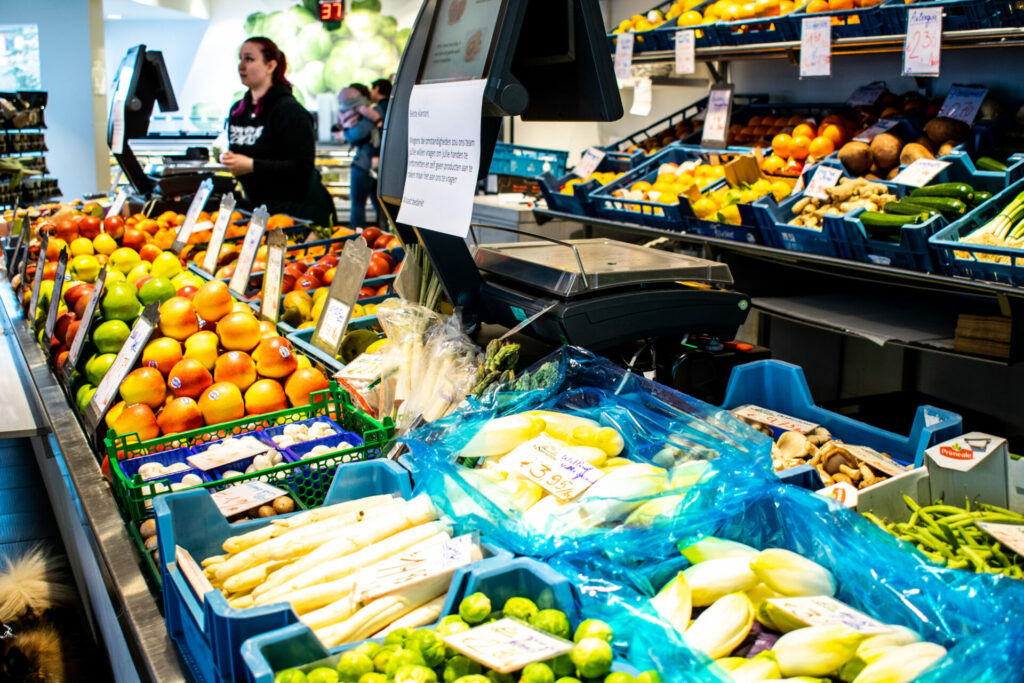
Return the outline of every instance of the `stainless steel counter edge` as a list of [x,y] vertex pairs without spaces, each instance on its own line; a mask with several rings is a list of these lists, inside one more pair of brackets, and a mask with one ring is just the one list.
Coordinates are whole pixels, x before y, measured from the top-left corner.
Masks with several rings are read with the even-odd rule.
[[23,356],[19,359],[10,344],[15,365],[23,364],[33,383],[24,382],[23,391],[35,392],[45,420],[51,428],[60,452],[56,457],[62,457],[85,518],[80,521],[90,532],[89,539],[100,569],[107,593],[140,681],[186,681],[185,667],[167,631],[157,603],[159,598],[151,592],[141,571],[137,551],[120,515],[108,484],[103,477],[90,445],[30,328],[16,301],[16,297],[7,278],[0,278],[0,296],[7,325],[14,332],[11,336]]

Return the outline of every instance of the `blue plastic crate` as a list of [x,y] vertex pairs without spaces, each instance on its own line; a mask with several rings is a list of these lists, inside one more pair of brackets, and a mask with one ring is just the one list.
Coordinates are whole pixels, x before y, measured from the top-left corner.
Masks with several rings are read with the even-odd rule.
[[[325,416],[321,416],[298,421],[285,425],[281,425],[260,431],[256,435],[265,442],[272,445],[277,448],[276,444],[273,441],[273,437],[279,436],[284,434],[287,427],[293,425],[297,425],[310,426],[317,422],[323,422],[335,429],[337,433],[342,433],[346,431],[333,420]],[[362,442],[361,436],[359,437],[360,443]]]
[[885,0],[876,5],[848,10],[834,10],[811,13],[807,13],[807,4],[799,8],[789,15],[791,23],[795,28],[796,35],[794,40],[801,40],[802,34],[802,19],[812,17],[828,17],[843,22],[839,24],[832,22],[832,39],[887,35],[889,24],[887,13],[883,11],[883,6],[895,3],[903,4],[903,0]]
[[[731,117],[731,125],[746,126],[755,116],[762,117],[769,115],[775,117],[784,115],[788,117],[797,116],[819,120],[848,108],[845,103],[778,103],[756,102],[734,111]],[[766,148],[771,147],[768,139],[762,146],[751,142],[735,143],[733,147],[748,148],[759,146]],[[701,134],[695,133],[685,140],[683,144],[695,144],[699,142]]]
[[912,9],[942,7],[942,31],[969,30],[1000,27],[1002,18],[1011,16],[1011,3],[1006,0],[933,0],[908,4],[897,0],[882,7],[887,28],[891,33],[901,34],[906,32],[908,11]]
[[[940,263],[946,274],[1019,286],[1024,286],[1024,250],[1001,246],[973,244],[960,240],[989,221],[1024,190],[1024,180],[1018,180],[1011,185],[930,238],[929,243],[936,252]],[[1001,258],[1001,261],[979,260],[981,256]]]
[[[631,31],[634,35],[634,54],[656,51],[674,50],[674,38],[659,28],[652,30],[637,32]],[[673,0],[666,0],[655,5],[641,14],[645,16],[651,11],[660,10],[664,16],[673,4]],[[607,39],[610,52],[614,54],[616,50],[618,35],[612,32],[618,23],[607,31]],[[674,24],[674,20],[665,23]]]
[[[588,195],[602,186],[597,180],[587,180],[574,184],[572,196],[559,192],[569,181],[580,178],[571,172],[557,179],[549,173],[544,173],[538,179],[542,194],[550,210],[582,216],[594,216],[595,214]],[[631,153],[607,153],[594,171],[600,173],[624,173],[641,164],[645,158],[643,152],[638,151]]]
[[[257,454],[203,472],[209,481],[231,481],[234,477],[226,476],[228,472],[233,472],[245,473],[247,468],[252,464]],[[269,474],[265,477],[257,477],[257,480],[262,480],[271,483],[282,483],[288,478],[285,472]],[[296,461],[287,450],[272,446],[276,450],[283,456],[283,462],[278,464],[292,464]],[[193,450],[195,454],[199,454],[220,443],[219,440],[198,445]],[[257,434],[244,434],[239,437],[250,436],[256,437],[262,443],[266,443],[263,439],[259,439]]]
[[[962,434],[962,418],[957,414],[928,405],[918,407],[909,436],[904,436],[886,431],[820,407],[814,401],[802,370],[799,366],[780,361],[765,360],[748,363],[734,368],[731,374],[722,407],[728,410],[751,404],[820,425],[826,429],[836,438],[852,445],[865,446],[887,454],[904,465],[921,466],[926,448]],[[776,473],[784,482],[815,490],[822,487],[820,478],[812,467],[805,465]]]
[[746,19],[728,22],[721,21],[708,25],[714,32],[715,43],[720,46],[744,46],[769,43],[786,42],[800,39],[800,29],[799,22],[793,21],[792,12],[786,15],[770,17]]
[[[315,328],[310,327],[296,330],[290,333],[286,337],[298,351],[324,366],[332,376],[341,370],[344,366],[341,360],[336,358],[314,346],[311,342]],[[351,320],[348,329],[372,329],[378,326],[377,316],[373,315]]]
[[[160,569],[163,582],[165,619],[169,633],[188,662],[196,679],[204,683],[245,680],[245,665],[241,653],[242,643],[248,638],[296,623],[299,619],[288,605],[273,605],[242,609],[230,608],[220,591],[211,591],[199,600],[173,561],[176,545],[185,548],[197,562],[207,557],[223,552],[221,546],[226,538],[260,528],[268,523],[264,520],[255,520],[231,525],[221,514],[206,491],[190,491],[159,497],[155,503],[158,531],[158,546],[161,559]],[[329,505],[368,496],[394,493],[406,498],[412,498],[411,483],[407,472],[391,461],[377,460],[346,465],[339,468],[323,504]]]
[[546,172],[558,177],[565,174],[568,160],[568,151],[563,151],[500,143],[496,143],[489,171],[490,174],[518,176],[530,178],[534,178]]

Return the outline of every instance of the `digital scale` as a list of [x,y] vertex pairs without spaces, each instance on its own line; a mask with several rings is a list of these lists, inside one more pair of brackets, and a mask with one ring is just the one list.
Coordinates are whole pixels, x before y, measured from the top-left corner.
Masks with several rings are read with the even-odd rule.
[[[486,177],[503,116],[521,116],[524,120],[601,121],[620,119],[623,111],[597,0],[475,0],[467,6],[464,0],[426,0],[421,8],[400,65],[384,127],[378,190],[382,205],[406,243],[421,242],[451,302],[462,311],[467,324],[495,323],[513,328],[527,322],[523,332],[556,344],[571,343],[595,350],[639,339],[700,333],[731,340],[749,312],[749,297],[724,289],[734,281],[726,264],[606,239],[561,240],[510,230],[520,241],[482,245],[453,236],[393,221],[402,202],[408,158],[409,99],[414,85],[486,78],[482,111],[480,177]],[[483,25],[466,46],[487,55],[481,60],[444,59],[440,47],[460,38],[451,28],[453,13],[474,12],[473,26]]]

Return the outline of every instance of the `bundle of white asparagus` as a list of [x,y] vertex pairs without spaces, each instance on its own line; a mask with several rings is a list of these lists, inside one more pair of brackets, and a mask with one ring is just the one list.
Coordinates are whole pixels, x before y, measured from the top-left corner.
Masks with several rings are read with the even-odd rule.
[[[422,495],[407,501],[394,495],[378,495],[307,511],[282,519],[275,519],[262,528],[226,540],[222,545],[225,554],[206,558],[202,563],[207,578],[223,593],[231,607],[242,608],[288,602],[326,647],[357,641],[391,628],[424,626],[438,620],[451,580],[450,572],[360,603],[356,588],[360,571],[400,555],[414,552],[451,540],[451,529],[439,520],[429,497]],[[482,559],[480,547],[474,544],[470,555],[474,561]]]

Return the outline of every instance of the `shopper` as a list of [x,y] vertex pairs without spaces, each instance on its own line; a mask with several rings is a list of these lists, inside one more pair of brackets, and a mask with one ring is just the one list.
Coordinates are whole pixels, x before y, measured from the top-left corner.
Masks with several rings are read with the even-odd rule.
[[339,120],[344,138],[356,152],[351,168],[350,179],[350,191],[351,205],[350,228],[357,230],[367,227],[366,214],[366,202],[369,198],[380,217],[380,210],[376,197],[376,180],[373,167],[373,159],[379,156],[380,142],[380,133],[377,125],[383,118],[383,114],[377,105],[371,104],[370,91],[362,84],[355,83],[343,89],[339,94]]
[[334,201],[323,185],[314,164],[316,144],[312,117],[292,95],[292,88],[285,75],[287,67],[286,57],[272,40],[262,37],[254,37],[243,42],[239,54],[239,75],[248,92],[232,106],[229,119],[229,151],[222,154],[221,161],[240,181],[248,201],[253,207],[265,204],[271,213],[283,213],[325,225],[335,221]]
[[371,84],[370,91],[370,98],[380,111],[382,115],[386,116],[392,91],[392,84],[390,80],[381,78],[375,81]]

